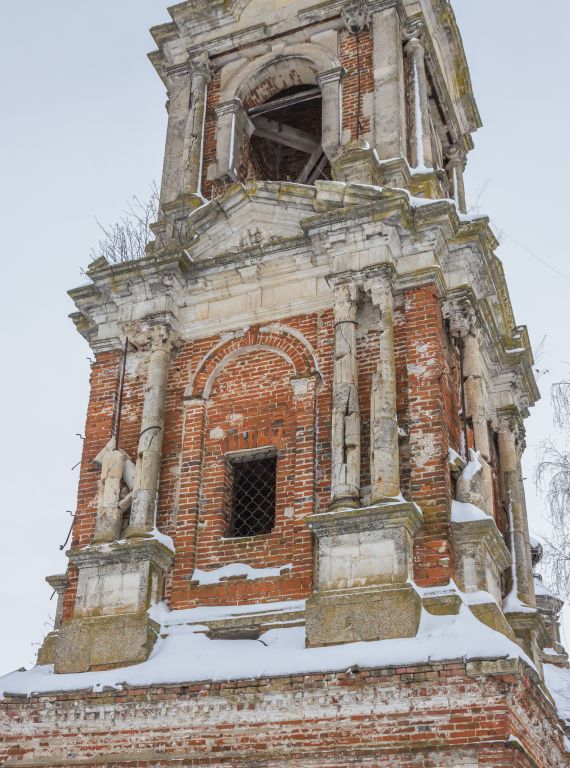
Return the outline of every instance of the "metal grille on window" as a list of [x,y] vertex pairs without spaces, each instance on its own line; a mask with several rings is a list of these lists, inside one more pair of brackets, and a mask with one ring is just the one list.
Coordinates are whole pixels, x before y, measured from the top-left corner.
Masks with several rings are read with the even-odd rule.
[[231,501],[230,536],[235,537],[247,537],[265,534],[273,530],[275,523],[276,478],[277,455],[265,452],[244,455],[236,457],[230,459],[230,468],[232,488]]

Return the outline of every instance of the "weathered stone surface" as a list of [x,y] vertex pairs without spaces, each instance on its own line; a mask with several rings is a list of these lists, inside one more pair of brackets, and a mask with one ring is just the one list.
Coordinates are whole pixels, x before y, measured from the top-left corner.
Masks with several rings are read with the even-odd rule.
[[148,657],[156,639],[159,626],[145,615],[135,614],[124,614],[115,616],[104,616],[74,619],[60,628],[54,653],[55,670],[57,674],[84,672],[97,669],[127,666],[145,661]]
[[410,584],[379,587],[375,589],[366,588],[347,592],[317,592],[308,599],[306,613],[307,644],[312,647],[373,640],[412,637],[416,635],[419,624],[421,609],[421,598]]

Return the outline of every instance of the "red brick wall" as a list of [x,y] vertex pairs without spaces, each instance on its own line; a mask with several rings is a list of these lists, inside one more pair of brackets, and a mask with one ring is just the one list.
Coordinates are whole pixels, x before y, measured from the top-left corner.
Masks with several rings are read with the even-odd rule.
[[222,190],[217,187],[213,182],[207,180],[207,172],[210,165],[216,162],[216,148],[217,144],[216,129],[216,114],[215,109],[220,103],[221,73],[218,69],[214,74],[211,82],[208,87],[208,95],[205,125],[204,140],[203,163],[202,189],[204,196],[210,199],[221,193]]
[[[340,62],[347,72],[343,85],[342,126],[343,130],[349,130],[351,134],[351,139],[356,139],[357,135],[361,136],[371,130],[371,120],[369,116],[365,116],[365,95],[374,93],[373,39],[370,31],[364,32],[359,36],[360,62],[360,70],[357,66],[357,38],[345,30],[340,34],[339,53]],[[360,135],[357,130],[359,97],[359,80],[360,78]]]
[[[174,609],[204,603],[233,603],[303,598],[311,592],[312,553],[311,536],[304,520],[308,514],[328,508],[330,497],[330,451],[331,395],[334,349],[333,316],[332,311],[287,319],[283,323],[303,335],[317,359],[294,334],[261,332],[257,326],[224,340],[220,336],[188,342],[173,354],[168,383],[158,513],[158,528],[174,538],[176,546],[175,566],[166,583],[166,595]],[[434,285],[409,290],[395,301],[395,338],[399,423],[407,436],[400,440],[402,489],[406,498],[416,501],[423,509],[425,525],[416,540],[415,577],[422,585],[446,583],[452,572],[449,532],[450,478],[446,452],[450,443],[459,446],[459,392],[456,354],[447,339]],[[254,538],[228,539],[227,467],[225,453],[263,445],[273,445],[279,449],[276,525],[273,532]],[[120,352],[101,354],[94,365],[73,540],[73,546],[84,546],[92,540],[95,525],[99,469],[92,461],[110,438],[121,357]],[[358,350],[362,443],[361,486],[369,485],[370,380],[378,362],[378,329],[373,307],[367,305],[359,310]],[[135,459],[147,370],[145,354],[131,353],[125,383],[120,445]],[[279,577],[257,581],[232,580],[208,587],[191,584],[194,569],[210,570],[232,562],[243,562],[255,567],[279,567],[293,562],[293,569]],[[307,377],[310,392],[295,398],[290,377]],[[70,572],[71,583],[66,595],[65,618],[72,616],[76,575]],[[203,399],[209,381],[211,392]]]
[[[450,389],[447,383],[445,337],[439,297],[435,285],[429,284],[405,292],[405,317],[406,331],[405,360],[408,382],[408,420],[410,460],[410,498],[421,506],[424,518],[424,526],[416,538],[414,561],[416,582],[425,586],[449,583],[453,567],[449,536],[451,492],[451,479],[448,463],[450,414],[454,408],[457,414],[456,398],[451,401]],[[401,345],[397,348],[402,353]]]
[[461,662],[410,667],[361,670],[355,672],[284,676],[279,678],[134,688],[96,693],[56,694],[0,701],[0,763],[45,765],[166,767],[183,766],[262,765],[266,768],[349,768],[356,765],[372,768],[454,768],[473,765],[501,768],[561,768],[570,762],[563,750],[562,737],[552,706],[526,673],[487,675],[473,673]]

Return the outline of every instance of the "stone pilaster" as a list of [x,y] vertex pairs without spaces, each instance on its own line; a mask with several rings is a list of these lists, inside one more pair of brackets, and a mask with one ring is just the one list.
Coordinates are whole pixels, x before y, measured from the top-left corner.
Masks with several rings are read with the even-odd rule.
[[430,172],[433,168],[433,154],[431,138],[431,128],[429,110],[427,82],[425,63],[425,49],[422,41],[423,31],[423,24],[416,24],[405,33],[408,40],[405,46],[405,51],[408,62],[411,83],[409,112],[410,116],[410,141],[411,165],[419,171]]
[[207,103],[208,86],[212,78],[211,66],[208,54],[204,52],[190,60],[191,87],[190,92],[191,99],[184,143],[184,157],[182,183],[182,192],[186,195],[196,195],[201,198],[201,181],[203,162],[204,131]]
[[168,122],[165,153],[160,198],[161,206],[167,206],[176,201],[182,191],[181,172],[183,165],[183,159],[186,127],[188,120],[191,89],[191,80],[189,74],[189,65],[187,63],[181,66],[174,67],[167,71],[169,85],[168,96]]
[[239,98],[235,98],[216,107],[217,127],[216,164],[210,168],[208,175],[210,179],[220,179],[229,178],[235,181],[240,181],[239,172],[242,150],[244,143],[254,132],[255,128]]
[[334,358],[332,428],[332,465],[331,502],[333,506],[358,506],[360,487],[360,417],[358,397],[358,366],[356,337],[358,286],[353,283],[342,283],[334,286],[335,353]]
[[492,469],[489,465],[490,453],[489,428],[486,408],[483,369],[483,361],[480,342],[480,330],[475,311],[469,299],[465,297],[450,300],[444,307],[444,315],[449,319],[451,335],[457,339],[461,349],[463,386],[466,412],[463,416],[471,421],[474,437],[475,449],[480,453],[482,468],[483,483],[482,488],[484,510],[492,517],[494,508],[493,499],[494,495]]
[[150,348],[149,363],[136,465],[130,523],[127,535],[133,537],[148,534],[155,525],[155,509],[161,463],[167,378],[173,346],[176,342],[176,338],[171,329],[165,325],[152,326],[141,340]]
[[322,148],[331,162],[340,151],[342,139],[342,83],[347,71],[342,67],[320,73],[316,78],[322,93]]
[[373,45],[375,90],[374,91],[374,137],[375,145],[380,161],[406,160],[407,155],[407,139],[404,67],[401,24],[397,8],[393,6],[377,11],[373,17]]
[[446,167],[454,200],[458,209],[462,213],[466,213],[466,199],[464,179],[465,162],[465,158],[457,146],[453,146],[448,149],[446,153],[447,160]]
[[115,437],[113,438],[94,461],[101,466],[101,472],[99,488],[99,497],[94,541],[98,543],[114,541],[120,538],[124,513],[128,510],[132,499],[132,486],[126,496],[123,492],[128,466],[134,467],[127,454],[116,447]]
[[535,600],[530,540],[524,502],[524,490],[521,483],[519,470],[520,456],[518,443],[521,438],[522,425],[519,416],[512,410],[499,412],[499,447],[500,469],[505,500],[508,510],[513,562],[513,596],[516,596],[522,605],[535,608]]
[[370,420],[371,424],[371,442],[370,451],[371,473],[371,503],[375,504],[399,496],[400,488],[397,406],[395,355],[394,346],[394,303],[391,276],[386,274],[371,280],[367,286],[374,305],[379,313],[380,342],[379,347],[379,363],[372,379]]

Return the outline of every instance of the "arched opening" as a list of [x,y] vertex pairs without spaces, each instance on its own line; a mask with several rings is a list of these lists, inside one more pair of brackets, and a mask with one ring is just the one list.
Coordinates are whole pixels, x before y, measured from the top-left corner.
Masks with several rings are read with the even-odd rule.
[[248,115],[254,128],[250,143],[247,178],[259,180],[288,181],[304,184],[313,184],[317,179],[331,179],[330,164],[322,146],[322,90],[316,85],[301,84],[283,89],[262,104],[248,109]]

